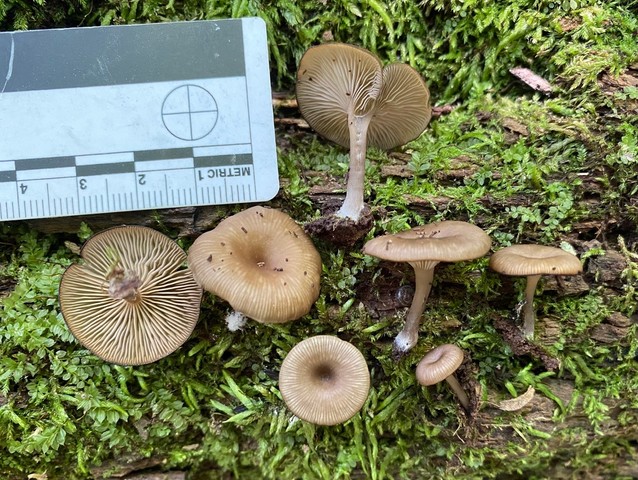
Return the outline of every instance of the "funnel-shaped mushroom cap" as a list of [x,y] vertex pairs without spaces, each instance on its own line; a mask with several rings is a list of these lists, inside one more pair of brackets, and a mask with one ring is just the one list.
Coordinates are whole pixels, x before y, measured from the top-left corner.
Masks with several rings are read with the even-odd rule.
[[188,254],[189,264],[198,283],[206,290],[226,300],[235,310],[262,323],[281,323],[299,318],[307,313],[319,295],[321,266],[321,259],[311,240],[292,218],[278,210],[256,206],[224,219],[216,228],[201,235],[192,245]]
[[383,68],[379,59],[369,51],[352,45],[337,43],[330,43],[310,48],[301,59],[297,76],[297,96],[299,107],[303,116],[313,129],[323,136],[345,147],[350,145],[348,122],[348,115],[372,115],[367,134],[367,144],[387,150],[404,144],[418,137],[426,127],[431,117],[431,109],[429,103],[429,90],[416,70],[405,64],[390,64]]
[[418,364],[416,370],[416,376],[419,383],[424,386],[428,386],[436,384],[446,379],[456,371],[463,362],[464,355],[462,350],[455,345],[449,344],[444,344],[428,352]]
[[91,237],[80,251],[85,264],[70,266],[62,276],[59,293],[62,314],[73,335],[89,350],[106,361],[126,365],[138,365],[153,362],[173,352],[188,339],[198,319],[202,291],[185,265],[186,253],[168,237],[150,228],[137,226],[124,226],[112,228]]
[[490,267],[495,271],[507,275],[520,276],[550,274],[555,275],[574,275],[582,272],[582,267],[579,259],[574,255],[559,248],[541,245],[526,244],[522,245],[513,245],[502,249],[493,254],[490,259]]
[[297,76],[296,93],[300,110],[304,118],[317,133],[344,147],[349,147],[348,117],[350,113],[359,115],[367,113],[372,107],[381,90],[382,74],[382,65],[377,57],[365,49],[342,43],[332,43],[312,47],[306,51],[300,62]]
[[377,237],[367,242],[363,248],[363,252],[369,255],[386,260],[398,262],[419,262],[423,261],[454,262],[474,259],[483,256],[488,252],[491,245],[491,239],[482,229],[474,225],[460,221],[443,221],[413,228],[407,231]]
[[394,63],[384,66],[383,71],[383,79],[381,91],[376,103],[372,119],[368,128],[367,136],[368,144],[384,150],[388,150],[407,143],[417,138],[426,128],[431,118],[430,96],[428,88],[419,73],[407,64]]
[[282,363],[279,378],[279,387],[286,405],[299,418],[318,425],[334,425],[347,421],[359,411],[367,399],[370,385],[370,374],[364,357],[355,346],[334,336],[320,335],[305,339],[292,348]]

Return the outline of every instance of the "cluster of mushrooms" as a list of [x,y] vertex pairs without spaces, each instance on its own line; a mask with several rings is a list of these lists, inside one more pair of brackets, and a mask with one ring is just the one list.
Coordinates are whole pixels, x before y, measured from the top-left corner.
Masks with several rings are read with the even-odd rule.
[[[154,362],[174,352],[189,338],[198,320],[203,289],[226,301],[234,311],[233,318],[250,318],[262,323],[280,323],[294,320],[308,314],[320,294],[321,258],[309,236],[290,216],[278,210],[256,205],[221,221],[217,227],[197,238],[187,253],[170,238],[148,227],[124,226],[108,229],[90,238],[80,251],[84,263],[70,266],[61,279],[59,296],[62,314],[71,332],[87,349],[108,362],[125,365],[139,365]],[[316,130],[341,145],[350,146],[351,163],[346,198],[336,217],[356,224],[366,212],[363,194],[366,142],[389,150],[418,136],[430,120],[429,93],[419,74],[405,64],[382,65],[373,54],[357,47],[334,43],[311,48],[301,60],[298,76],[298,101],[303,115]],[[334,425],[350,419],[363,407],[368,395],[371,377],[364,357],[355,346],[332,335],[319,335],[305,339],[293,347],[282,362],[279,378],[280,393],[289,409],[299,418],[320,425]],[[422,317],[437,263],[468,261],[484,256],[491,248],[491,238],[479,227],[463,221],[443,221],[368,240],[363,247],[363,253],[388,261],[409,263],[415,271],[415,293],[403,327],[394,340],[393,351],[400,358],[416,345]],[[489,267],[501,274],[527,276],[523,329],[529,339],[534,333],[533,295],[541,274],[573,275],[582,271],[579,258],[558,248],[534,245],[511,245],[492,254]],[[454,345],[441,345],[430,352],[417,364],[416,375],[419,384],[430,385],[447,380],[465,410],[469,408],[469,398],[453,374],[463,361],[463,351]],[[339,221],[329,223],[332,230],[339,230]],[[323,92],[322,102],[308,101],[318,98],[316,92]],[[399,115],[408,111],[409,121]]]

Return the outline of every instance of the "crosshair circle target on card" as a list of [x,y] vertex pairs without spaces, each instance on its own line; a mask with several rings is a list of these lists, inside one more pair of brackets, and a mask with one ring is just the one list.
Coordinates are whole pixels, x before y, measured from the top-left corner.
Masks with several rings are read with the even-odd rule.
[[187,84],[173,89],[165,98],[162,107],[162,119],[167,130],[174,136],[182,140],[192,141],[201,139],[208,135],[215,127],[218,116],[217,102],[209,91],[197,85]]

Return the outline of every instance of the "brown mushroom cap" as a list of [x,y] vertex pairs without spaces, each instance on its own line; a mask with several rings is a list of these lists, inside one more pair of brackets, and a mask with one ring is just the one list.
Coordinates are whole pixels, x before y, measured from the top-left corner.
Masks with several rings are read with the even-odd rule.
[[188,254],[189,265],[197,282],[206,290],[226,300],[235,310],[262,323],[281,323],[299,318],[308,312],[319,295],[321,266],[321,259],[311,240],[292,218],[279,210],[256,206],[224,219],[216,228],[201,235],[192,245]]
[[418,226],[407,231],[377,237],[367,242],[363,248],[363,252],[381,259],[398,262],[418,262],[426,260],[440,262],[454,262],[479,258],[487,253],[491,245],[491,238],[480,228],[467,222],[457,221],[442,221],[422,226]]
[[301,59],[297,75],[296,92],[299,107],[303,117],[319,134],[340,145],[346,147],[350,145],[348,125],[348,113],[362,114],[368,111],[372,106],[381,89],[382,76],[382,65],[379,59],[369,51],[355,46],[341,43],[331,43],[312,47],[307,50]]
[[419,383],[424,386],[428,386],[436,384],[446,379],[453,374],[463,362],[464,355],[462,350],[455,345],[449,344],[444,344],[428,352],[418,364],[416,370],[416,377]]
[[186,253],[168,237],[150,228],[138,226],[123,226],[109,229],[91,237],[80,251],[85,263],[70,266],[61,278],[59,297],[63,317],[74,336],[94,354],[109,362],[126,365],[139,365],[153,362],[173,352],[188,339],[198,319],[202,291],[185,265]]
[[429,123],[431,118],[430,96],[429,91],[421,75],[409,65],[400,63],[387,64],[383,69],[383,80],[380,94],[376,102],[373,117],[368,128],[367,138],[368,144],[384,150],[388,150],[405,144],[417,138],[425,129]]
[[554,275],[574,275],[582,272],[582,267],[579,259],[574,255],[559,248],[541,245],[523,244],[506,247],[496,252],[491,256],[489,266],[495,271],[507,275],[520,276],[549,274]]
[[303,116],[313,129],[326,138],[347,148],[350,144],[348,121],[349,115],[372,115],[367,134],[367,144],[386,150],[402,145],[418,137],[426,127],[430,120],[429,90],[418,72],[406,64],[394,63],[382,68],[380,60],[370,52],[362,48],[342,43],[330,43],[309,48],[301,59],[298,71],[296,88],[299,107]]
[[347,421],[361,409],[367,398],[370,385],[370,374],[364,357],[355,346],[334,336],[320,335],[305,339],[293,347],[283,361],[279,376],[279,386],[283,399],[290,410],[301,419],[320,425],[335,425]]

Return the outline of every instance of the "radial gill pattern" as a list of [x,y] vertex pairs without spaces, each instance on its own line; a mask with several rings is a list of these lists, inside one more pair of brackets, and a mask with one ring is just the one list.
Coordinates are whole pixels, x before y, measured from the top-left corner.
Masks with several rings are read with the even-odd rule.
[[362,407],[367,398],[370,385],[370,375],[365,359],[359,350],[353,345],[334,336],[320,335],[305,339],[292,348],[282,363],[279,379],[279,387],[286,405],[299,418],[318,425],[334,425],[345,422],[357,413]]
[[185,265],[186,255],[180,247],[168,237],[150,228],[135,226],[125,226],[109,229],[89,239],[81,252],[84,264],[70,266],[63,275],[60,286],[60,303],[64,318],[74,336],[94,354],[109,362],[126,365],[139,365],[153,362],[173,352],[188,339],[198,319],[202,291]]

